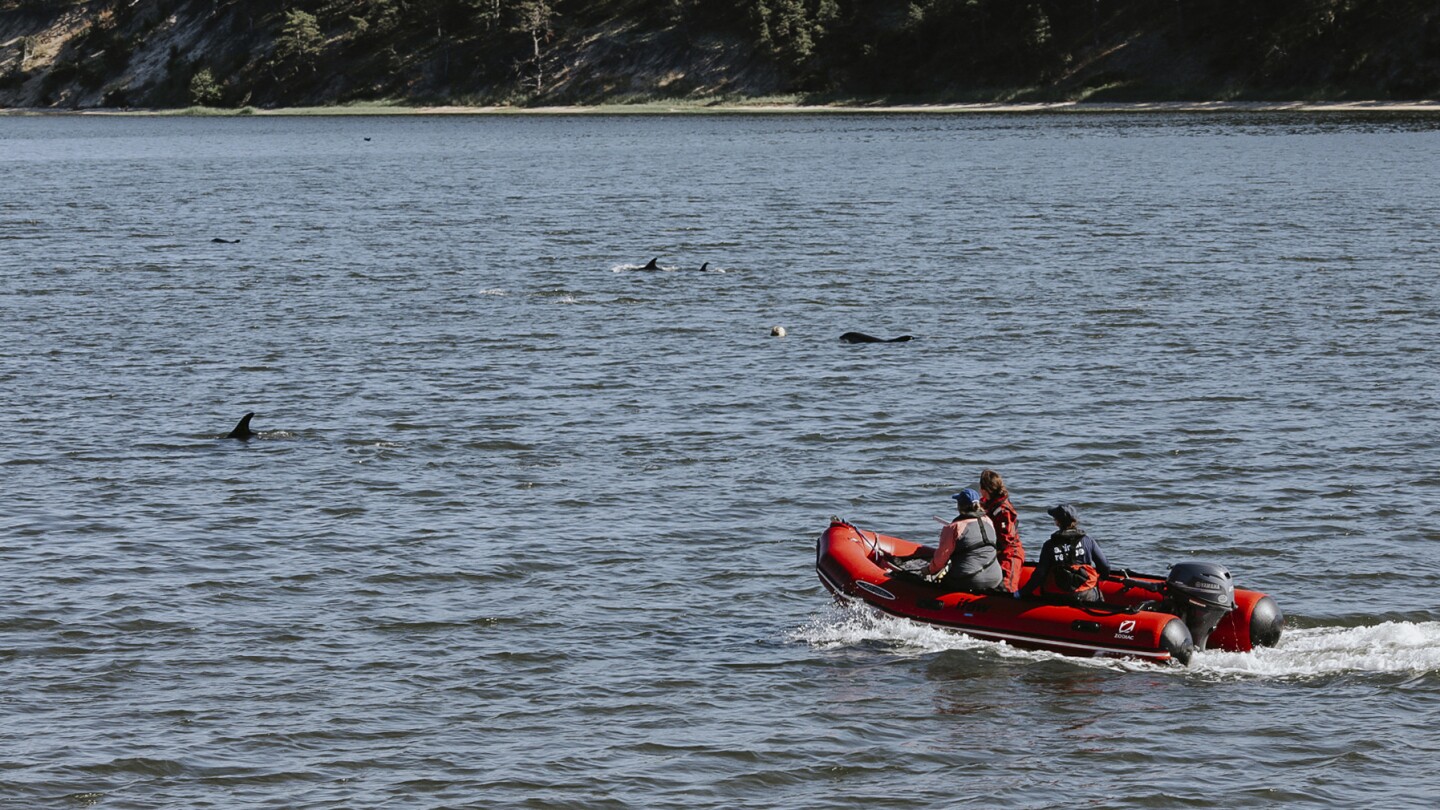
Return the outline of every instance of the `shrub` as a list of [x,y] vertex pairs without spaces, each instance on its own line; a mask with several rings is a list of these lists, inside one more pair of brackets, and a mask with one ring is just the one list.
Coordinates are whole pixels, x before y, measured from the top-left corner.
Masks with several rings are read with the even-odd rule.
[[223,87],[216,81],[212,71],[208,67],[204,67],[194,73],[189,83],[189,93],[192,104],[203,106],[219,106],[223,96]]

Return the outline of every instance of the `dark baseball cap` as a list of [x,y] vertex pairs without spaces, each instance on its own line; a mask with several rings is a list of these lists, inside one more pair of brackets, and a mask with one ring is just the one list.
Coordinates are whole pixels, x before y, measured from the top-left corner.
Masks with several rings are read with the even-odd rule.
[[1069,504],[1059,504],[1047,510],[1047,514],[1065,524],[1071,524],[1078,523],[1078,515],[1075,509]]

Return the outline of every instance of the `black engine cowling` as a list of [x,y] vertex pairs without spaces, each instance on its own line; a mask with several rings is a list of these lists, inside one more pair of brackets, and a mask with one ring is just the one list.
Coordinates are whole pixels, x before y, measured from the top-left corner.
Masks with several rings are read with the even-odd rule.
[[1234,587],[1230,573],[1223,567],[1212,563],[1186,562],[1172,567],[1167,578],[1165,602],[1174,614],[1181,617],[1189,628],[1195,650],[1204,650],[1210,635],[1221,620],[1235,608]]

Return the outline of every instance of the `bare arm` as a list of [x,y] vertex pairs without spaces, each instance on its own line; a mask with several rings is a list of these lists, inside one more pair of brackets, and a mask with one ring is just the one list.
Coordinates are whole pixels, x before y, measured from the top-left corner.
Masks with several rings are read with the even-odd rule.
[[941,530],[939,544],[927,572],[933,575],[944,569],[954,552],[956,547],[959,532],[957,523],[949,523]]

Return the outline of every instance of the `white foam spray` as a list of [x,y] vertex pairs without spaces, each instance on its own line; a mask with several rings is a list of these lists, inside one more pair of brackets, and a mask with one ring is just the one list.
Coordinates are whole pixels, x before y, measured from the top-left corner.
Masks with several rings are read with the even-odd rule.
[[1199,671],[1224,675],[1254,675],[1270,677],[1300,678],[1345,673],[1420,673],[1440,671],[1440,622],[1384,622],[1376,625],[1344,628],[1324,627],[1285,630],[1277,648],[1262,648],[1246,653],[1207,651],[1192,659],[1191,668]]
[[1402,673],[1417,674],[1440,671],[1440,622],[1388,622],[1360,627],[1287,628],[1278,647],[1240,653],[1211,650],[1196,654],[1188,667],[1157,665],[1137,659],[1081,659],[1048,652],[1021,650],[936,627],[859,608],[832,608],[790,633],[789,640],[823,649],[841,648],[870,643],[885,643],[897,655],[913,654],[917,656],[950,650],[987,650],[1004,657],[1070,661],[1078,665],[1130,670],[1156,671],[1224,678],[1234,677],[1300,679],[1347,673]]

